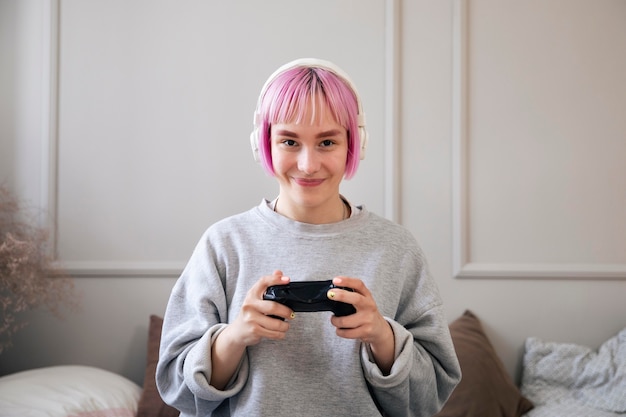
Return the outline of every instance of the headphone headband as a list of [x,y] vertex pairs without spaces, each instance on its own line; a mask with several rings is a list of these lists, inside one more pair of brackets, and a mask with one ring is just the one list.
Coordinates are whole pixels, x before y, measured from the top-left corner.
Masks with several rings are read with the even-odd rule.
[[255,161],[259,161],[258,151],[259,129],[262,121],[260,111],[261,103],[268,87],[279,75],[291,69],[300,67],[319,68],[332,72],[344,81],[352,91],[355,97],[357,104],[357,124],[359,129],[360,151],[360,159],[364,159],[367,141],[366,121],[358,91],[355,85],[348,75],[339,67],[329,61],[313,58],[302,58],[286,63],[273,72],[264,84],[261,90],[257,103],[253,118],[254,129],[250,136],[251,144]]

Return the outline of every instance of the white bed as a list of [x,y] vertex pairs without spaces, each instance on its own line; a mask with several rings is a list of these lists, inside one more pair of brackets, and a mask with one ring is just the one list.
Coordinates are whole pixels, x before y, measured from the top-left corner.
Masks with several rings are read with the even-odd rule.
[[616,335],[608,340],[597,350],[576,344],[548,342],[535,338],[526,339],[521,392],[536,406],[524,417],[614,417],[626,415],[626,327]]

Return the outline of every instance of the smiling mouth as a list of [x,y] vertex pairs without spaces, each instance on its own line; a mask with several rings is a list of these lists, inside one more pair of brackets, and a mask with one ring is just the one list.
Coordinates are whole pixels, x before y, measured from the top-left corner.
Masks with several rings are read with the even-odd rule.
[[312,187],[317,186],[323,183],[324,181],[323,179],[319,179],[299,178],[294,178],[294,182],[299,185],[305,187]]

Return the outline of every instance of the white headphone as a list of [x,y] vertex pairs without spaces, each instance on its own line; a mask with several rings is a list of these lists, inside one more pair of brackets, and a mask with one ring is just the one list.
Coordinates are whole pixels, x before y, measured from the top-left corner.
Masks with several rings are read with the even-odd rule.
[[250,141],[255,161],[259,162],[259,129],[262,123],[260,112],[261,101],[270,83],[282,73],[293,68],[302,67],[313,67],[325,69],[333,73],[342,79],[350,88],[356,97],[358,114],[357,121],[359,131],[360,149],[360,159],[364,160],[368,137],[366,128],[365,117],[362,107],[361,100],[355,85],[347,74],[341,69],[331,62],[313,58],[304,58],[295,60],[284,65],[277,69],[268,79],[263,86],[257,102],[253,120],[254,129],[250,135]]

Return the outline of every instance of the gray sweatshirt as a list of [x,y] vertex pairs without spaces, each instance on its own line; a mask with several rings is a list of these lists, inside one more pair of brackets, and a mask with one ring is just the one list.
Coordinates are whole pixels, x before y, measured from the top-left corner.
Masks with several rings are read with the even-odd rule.
[[[460,369],[450,336],[437,286],[428,272],[424,256],[415,239],[406,229],[360,207],[353,207],[353,216],[339,223],[315,225],[296,222],[274,212],[269,202],[265,200],[249,211],[218,221],[204,233],[181,276],[174,285],[165,314],[156,376],[158,388],[164,400],[181,411],[181,416],[290,416],[431,416],[441,408],[460,379]],[[384,375],[376,365],[366,344],[353,340],[339,338],[330,322],[330,312],[298,313],[292,321],[286,339],[278,341],[265,340],[257,345],[248,347],[237,372],[223,391],[209,385],[212,368],[210,352],[213,340],[238,313],[248,290],[262,275],[269,275],[278,268],[293,281],[327,280],[340,275],[361,278],[372,293],[380,312],[392,326],[395,339],[395,361],[389,375]]]

